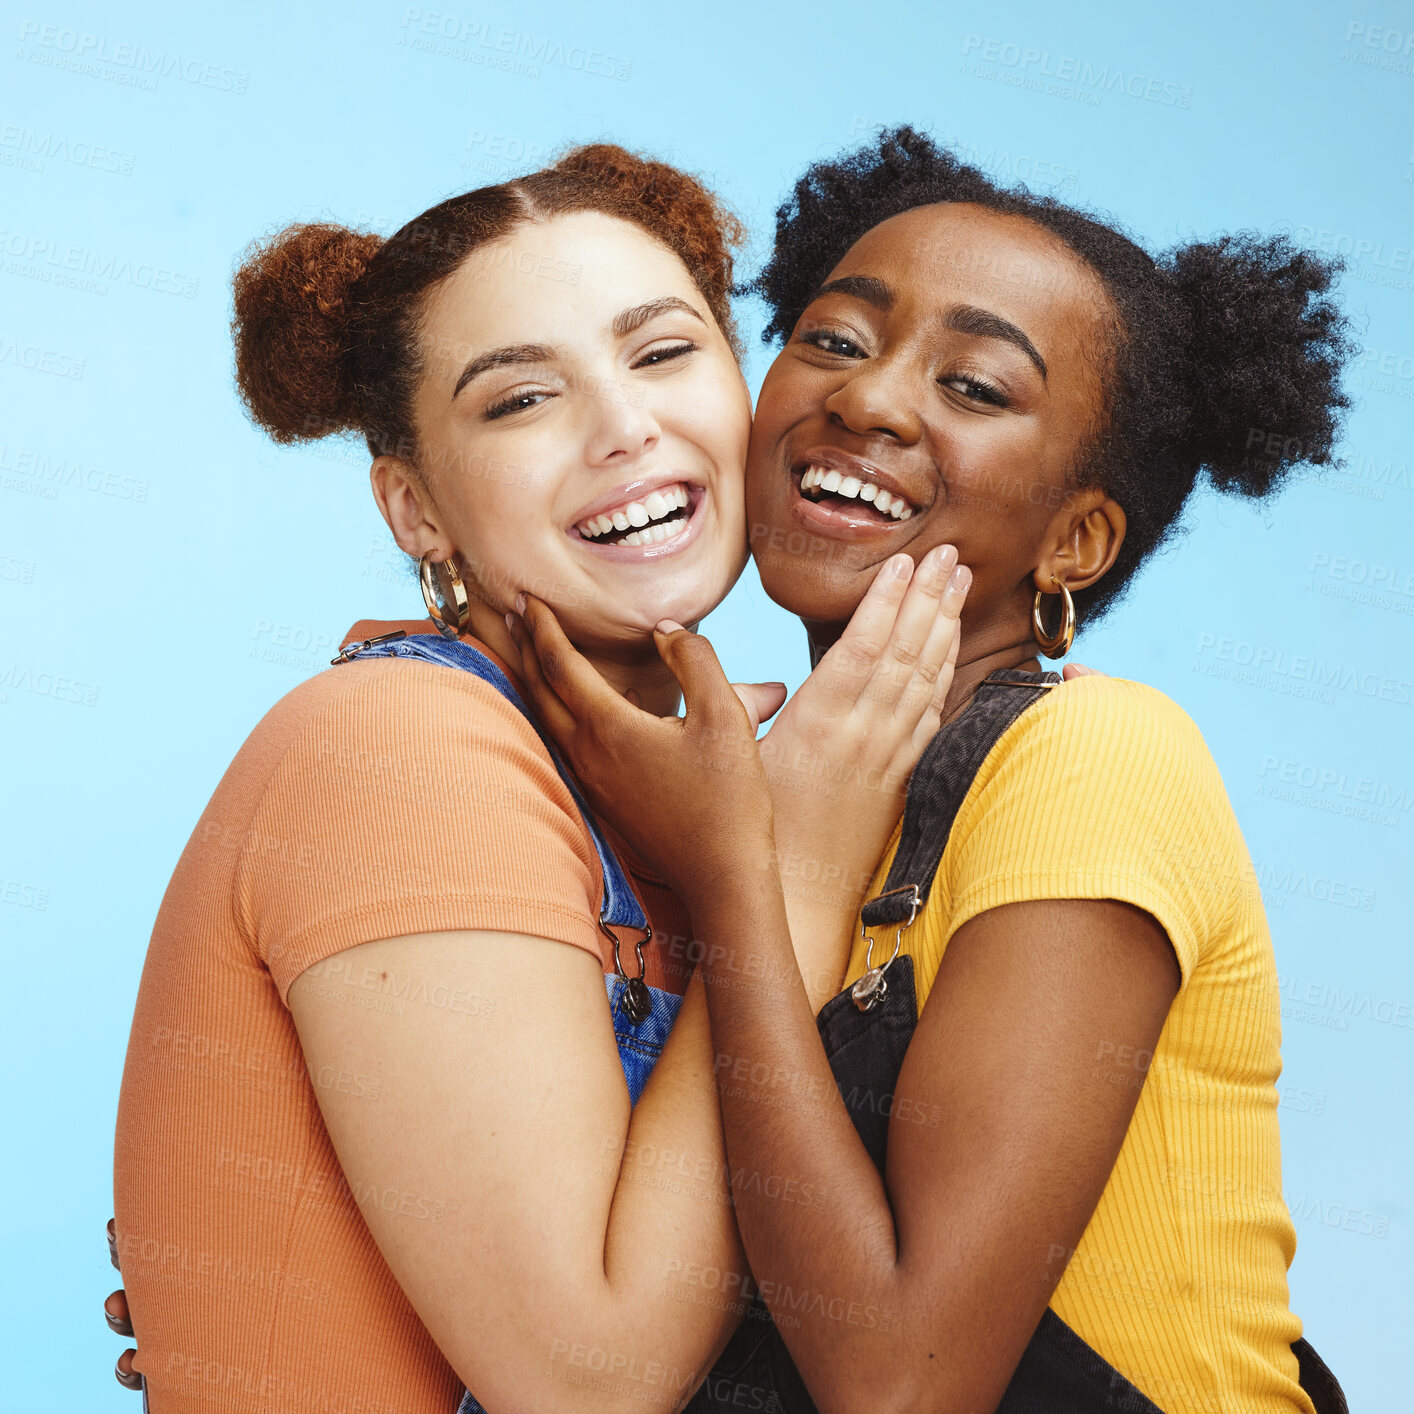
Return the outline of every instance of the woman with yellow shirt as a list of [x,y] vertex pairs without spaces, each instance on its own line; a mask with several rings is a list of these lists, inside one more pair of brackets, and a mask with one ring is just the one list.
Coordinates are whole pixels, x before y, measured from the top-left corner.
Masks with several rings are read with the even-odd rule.
[[[1300,1411],[1344,1409],[1339,1389],[1304,1340],[1287,1300],[1294,1231],[1280,1196],[1278,979],[1256,879],[1216,767],[1191,719],[1158,691],[1091,676],[1056,692],[1037,655],[1064,655],[1078,624],[1102,613],[1171,531],[1201,473],[1219,488],[1264,496],[1296,461],[1328,463],[1344,399],[1335,382],[1348,349],[1343,318],[1327,297],[1333,265],[1276,239],[1231,236],[1154,259],[1116,229],[1051,200],[1002,189],[910,129],[811,170],[779,213],[776,251],[756,284],[785,343],[759,394],[748,462],[748,519],[764,588],[805,622],[814,658],[833,644],[882,560],[950,542],[973,574],[943,726],[913,773],[905,815],[857,913],[842,907],[838,927],[855,931],[846,989],[816,1017],[791,968],[783,896],[829,867],[777,858],[768,785],[784,766],[741,749],[750,732],[704,642],[659,626],[685,690],[685,724],[638,713],[602,685],[534,600],[520,628],[532,693],[594,799],[676,884],[699,934],[731,1172],[779,1175],[812,1202],[733,1183],[757,1308],[715,1369],[692,1409],[963,1410]],[[682,1270],[679,1300],[711,1302],[713,1274]],[[624,801],[612,787],[650,764],[657,788]]]

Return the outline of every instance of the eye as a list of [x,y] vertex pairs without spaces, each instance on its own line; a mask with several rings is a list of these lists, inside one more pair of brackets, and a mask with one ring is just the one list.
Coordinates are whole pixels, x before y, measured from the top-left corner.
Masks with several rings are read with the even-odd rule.
[[997,407],[1005,407],[1009,405],[1006,395],[994,385],[987,381],[971,375],[958,374],[950,377],[938,380],[941,385],[957,391],[970,400]]
[[485,412],[485,420],[492,420],[533,407],[553,395],[543,390],[525,389],[514,390],[498,399],[488,406]]
[[803,331],[799,336],[800,342],[814,346],[829,354],[847,358],[861,358],[865,356],[862,348],[856,342],[835,330],[824,327],[815,327]]
[[659,366],[682,357],[696,350],[698,346],[689,340],[671,345],[653,348],[643,355],[630,366],[634,369]]

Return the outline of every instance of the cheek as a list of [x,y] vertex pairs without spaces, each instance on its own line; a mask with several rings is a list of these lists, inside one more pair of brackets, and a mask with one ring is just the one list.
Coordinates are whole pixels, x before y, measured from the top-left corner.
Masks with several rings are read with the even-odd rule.
[[707,455],[722,478],[741,484],[751,427],[750,400],[742,383],[713,377],[685,387],[673,396],[673,423],[678,434]]
[[536,556],[548,522],[553,490],[545,477],[528,470],[534,463],[520,454],[527,449],[517,447],[515,456],[482,457],[475,475],[464,475],[444,511],[449,530],[455,535],[468,568],[487,589],[494,593],[510,572]]

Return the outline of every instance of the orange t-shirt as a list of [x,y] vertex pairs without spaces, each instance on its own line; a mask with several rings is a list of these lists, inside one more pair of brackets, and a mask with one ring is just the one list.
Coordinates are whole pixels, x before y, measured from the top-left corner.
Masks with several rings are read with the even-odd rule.
[[[332,667],[293,690],[256,727],[223,777],[173,872],[144,964],[124,1073],[115,1141],[115,1207],[120,1262],[153,1414],[219,1410],[333,1414],[452,1413],[461,1384],[424,1329],[370,1237],[359,1208],[376,1202],[439,1223],[443,1205],[422,1194],[350,1190],[321,1119],[315,1086],[347,1087],[377,1103],[377,1081],[352,1072],[308,1073],[285,997],[293,980],[309,967],[364,942],[425,932],[487,929],[539,936],[589,950],[612,972],[612,950],[597,925],[602,879],[592,840],[542,741],[515,707],[471,673],[415,660],[369,659]],[[655,930],[646,954],[648,984],[681,995],[691,970],[688,919],[678,900],[606,829]],[[330,970],[354,1005],[387,1010],[408,1003],[376,975]],[[492,1001],[452,992],[418,999],[472,1013]],[[428,623],[355,625],[345,641],[398,627],[427,633]]]

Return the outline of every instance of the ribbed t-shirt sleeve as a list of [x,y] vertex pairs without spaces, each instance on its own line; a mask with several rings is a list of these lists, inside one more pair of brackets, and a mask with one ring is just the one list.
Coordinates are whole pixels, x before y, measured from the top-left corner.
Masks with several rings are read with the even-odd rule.
[[1219,772],[1195,724],[1175,703],[1150,687],[1115,679],[1081,678],[1051,691],[1046,700],[1028,709],[990,752],[955,823],[948,852],[952,931],[988,908],[1039,899],[1111,899],[1127,902],[1154,915],[1171,940],[1185,983],[1210,942],[1231,921],[1247,856]]
[[437,931],[496,930],[545,937],[601,954],[596,922],[600,877],[593,846],[571,798],[533,728],[498,692],[469,673],[418,662],[384,661],[342,666],[350,685],[317,708],[296,730],[259,801],[237,865],[234,906],[244,934],[269,968],[283,998],[299,973],[342,950],[379,939]]

